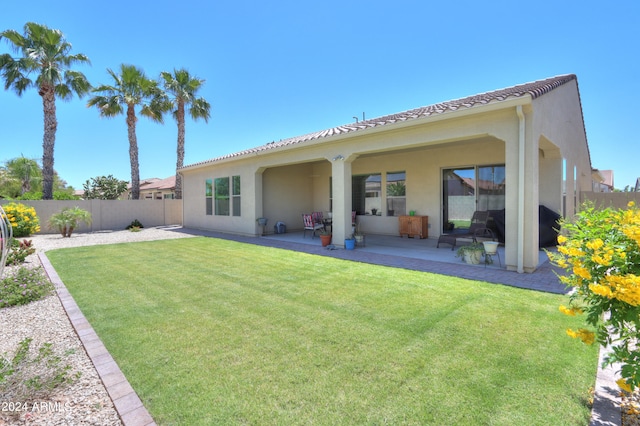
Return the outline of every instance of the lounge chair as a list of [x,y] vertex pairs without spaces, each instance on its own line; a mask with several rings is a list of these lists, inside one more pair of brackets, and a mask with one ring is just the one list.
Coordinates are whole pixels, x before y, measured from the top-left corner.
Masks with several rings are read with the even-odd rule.
[[457,243],[457,239],[470,239],[474,242],[477,242],[477,238],[480,237],[495,239],[493,231],[490,230],[487,225],[489,218],[489,211],[475,211],[472,217],[470,225],[466,232],[458,233],[441,234],[438,240],[437,249],[441,243],[452,245],[451,250],[455,248]]

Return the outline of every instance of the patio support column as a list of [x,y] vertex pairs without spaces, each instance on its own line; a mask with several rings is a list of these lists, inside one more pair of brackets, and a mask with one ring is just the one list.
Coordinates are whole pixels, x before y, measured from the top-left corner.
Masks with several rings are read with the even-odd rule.
[[505,163],[507,187],[506,192],[505,245],[506,251],[505,262],[507,269],[516,271],[520,273],[532,272],[536,269],[538,262],[538,218],[539,196],[538,188],[539,178],[539,156],[537,139],[533,138],[532,126],[528,125],[530,111],[518,106],[516,110],[518,121],[513,137],[505,141]]
[[523,180],[524,191],[519,195],[523,198],[521,214],[523,231],[521,245],[522,243],[522,269],[517,272],[533,273],[537,267],[539,259],[539,180],[539,137],[534,137],[533,127],[530,123],[530,111],[521,107],[524,118],[527,125],[522,124],[521,135],[524,134],[523,159],[524,163],[523,172],[524,179]]
[[[256,236],[260,235],[262,231],[262,227],[257,224],[257,219],[264,216],[263,207],[263,174],[266,169],[267,168],[261,167],[256,170],[254,177],[254,181],[252,182],[253,190],[253,198],[254,202],[252,207],[252,211],[254,216],[253,221],[256,225],[255,226],[255,232],[254,230]],[[247,198],[250,200],[252,198]]]
[[352,234],[351,223],[352,199],[352,163],[353,159],[346,159],[341,154],[331,159],[332,165],[333,199],[333,220],[332,227],[333,237],[332,241],[335,246],[344,246],[344,239]]

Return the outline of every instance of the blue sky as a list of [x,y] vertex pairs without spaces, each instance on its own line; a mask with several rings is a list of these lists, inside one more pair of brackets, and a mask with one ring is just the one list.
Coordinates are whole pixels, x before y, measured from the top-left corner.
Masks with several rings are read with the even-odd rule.
[[[173,2],[158,0],[153,2],[60,0],[55,2],[36,0],[23,4],[15,1],[3,6],[0,28],[22,31],[25,22],[32,21],[62,30],[76,53],[85,53],[93,65],[80,68],[94,85],[112,82],[105,69],[117,69],[121,63],[137,65],[154,79],[161,72],[183,67],[206,81],[200,94],[213,105],[210,123],[187,121],[185,165],[271,142],[352,122],[354,116],[372,118],[558,75],[577,74],[592,164],[597,169],[613,169],[617,189],[634,183],[640,177],[637,103],[640,81],[637,29],[640,25],[640,4],[632,0],[608,2],[541,1],[531,2],[491,1],[438,2],[405,0],[394,2],[329,0],[313,3],[295,1]],[[54,167],[62,178],[78,189],[90,177],[111,174],[123,180],[130,180],[127,131],[124,116],[108,119],[99,118],[98,110],[85,108],[87,98],[57,103],[58,127]],[[33,89],[19,98],[14,92],[1,90],[0,95],[0,163],[20,155],[41,160],[43,124],[41,99]],[[162,126],[140,117],[137,131],[141,178],[170,176],[175,173],[177,128],[169,115]],[[2,39],[0,53],[10,52],[8,44]]]

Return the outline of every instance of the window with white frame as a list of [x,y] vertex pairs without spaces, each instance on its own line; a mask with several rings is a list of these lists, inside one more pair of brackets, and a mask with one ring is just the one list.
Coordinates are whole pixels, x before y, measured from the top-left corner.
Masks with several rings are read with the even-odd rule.
[[241,193],[240,176],[232,176],[232,212],[233,216],[241,216]]

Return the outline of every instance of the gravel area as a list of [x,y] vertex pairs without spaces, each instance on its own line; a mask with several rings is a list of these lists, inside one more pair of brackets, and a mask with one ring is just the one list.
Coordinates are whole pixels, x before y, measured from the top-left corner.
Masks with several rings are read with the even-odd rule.
[[[17,348],[18,343],[28,337],[32,338],[31,349],[35,351],[45,343],[51,343],[54,353],[62,357],[65,362],[71,366],[71,371],[81,373],[80,378],[72,384],[54,392],[43,399],[28,401],[21,400],[15,395],[0,395],[0,425],[98,425],[102,426],[123,425],[94,367],[83,348],[56,294],[53,294],[43,299],[26,305],[0,309],[0,328],[1,332],[0,351],[5,357],[11,359]],[[92,245],[191,237],[192,235],[179,232],[179,228],[163,227],[161,228],[145,228],[139,232],[121,231],[75,234],[70,238],[63,238],[57,234],[36,235],[28,238],[33,242],[37,252],[28,257],[24,265],[30,267],[40,266],[37,253],[53,249]],[[10,273],[12,268],[5,268],[5,276]]]

